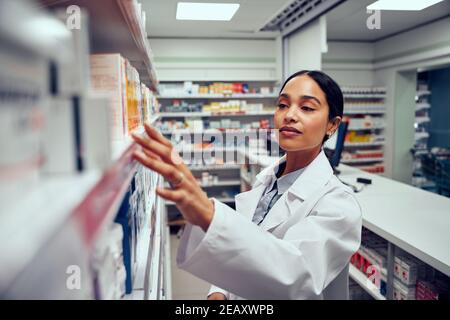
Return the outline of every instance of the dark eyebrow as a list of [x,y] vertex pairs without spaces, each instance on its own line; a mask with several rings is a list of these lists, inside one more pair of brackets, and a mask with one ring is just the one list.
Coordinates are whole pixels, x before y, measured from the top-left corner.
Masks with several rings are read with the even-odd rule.
[[312,100],[316,101],[319,105],[321,105],[320,101],[317,98],[313,96],[306,95],[302,95],[301,97],[300,95],[300,99],[308,100]]
[[288,94],[284,93],[283,93],[279,95],[278,99],[283,98],[290,99],[290,96]]
[[[321,102],[316,97],[307,95],[302,95],[301,94],[300,99],[305,100],[312,100],[316,101],[320,106],[321,104]],[[290,99],[290,96],[287,94],[285,93],[281,93],[278,99],[283,98]]]

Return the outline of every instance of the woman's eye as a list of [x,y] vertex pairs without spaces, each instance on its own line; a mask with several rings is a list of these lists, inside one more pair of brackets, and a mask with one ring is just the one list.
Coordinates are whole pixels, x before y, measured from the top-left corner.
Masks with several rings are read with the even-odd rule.
[[278,108],[283,109],[289,107],[285,104],[280,103],[279,105],[278,103]]
[[307,106],[302,106],[302,110],[307,111],[305,112],[309,112],[314,111],[314,109]]

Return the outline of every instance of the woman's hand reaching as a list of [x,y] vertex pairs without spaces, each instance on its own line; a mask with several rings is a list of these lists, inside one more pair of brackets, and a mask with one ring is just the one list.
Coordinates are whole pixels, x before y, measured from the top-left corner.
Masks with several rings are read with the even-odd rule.
[[192,224],[200,226],[206,232],[212,220],[214,213],[214,203],[208,198],[206,194],[201,188],[187,166],[183,163],[182,159],[174,148],[169,140],[164,137],[155,129],[147,124],[144,124],[147,136],[134,134],[132,136],[135,142],[141,146],[141,150],[134,152],[134,158],[146,167],[159,173],[169,182],[172,187],[171,189],[157,188],[156,193],[163,198],[174,202],[187,221]]

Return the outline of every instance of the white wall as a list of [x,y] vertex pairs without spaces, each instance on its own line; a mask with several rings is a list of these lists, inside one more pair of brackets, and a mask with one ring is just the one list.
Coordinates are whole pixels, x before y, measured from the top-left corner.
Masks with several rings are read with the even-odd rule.
[[182,81],[186,80],[201,81],[228,81],[279,80],[281,60],[277,59],[276,40],[221,39],[149,39],[153,53],[159,81]]
[[322,55],[322,70],[335,79],[340,85],[353,85],[370,86],[374,85],[374,69],[373,62],[375,54],[374,45],[373,43],[356,42],[346,42],[330,41],[328,44],[328,52]]
[[288,56],[287,67],[288,75],[304,69],[313,70],[321,70],[321,56],[323,51],[325,50],[324,45],[326,42],[326,33],[323,31],[326,30],[325,19],[319,19],[302,28],[287,38],[287,44]]

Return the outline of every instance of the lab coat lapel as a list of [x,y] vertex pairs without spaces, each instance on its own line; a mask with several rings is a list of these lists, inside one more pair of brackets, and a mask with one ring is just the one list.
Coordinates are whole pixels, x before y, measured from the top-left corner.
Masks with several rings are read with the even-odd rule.
[[286,220],[292,215],[298,213],[307,198],[316,193],[329,181],[333,173],[331,166],[323,151],[306,167],[304,172],[300,176],[286,192],[282,195],[269,212],[260,226],[265,230],[269,230],[274,228]]
[[266,185],[260,184],[253,188],[249,191],[241,193],[235,196],[235,203],[237,212],[242,214],[247,217],[251,220],[256,210],[257,205],[264,192]]
[[271,180],[275,175],[275,169],[282,160],[283,162],[286,156],[282,157],[270,166],[262,170],[256,177],[256,181],[254,187],[249,191],[238,194],[235,198],[236,211],[242,214],[247,217],[251,220],[256,210],[258,204],[267,186],[270,184]]

